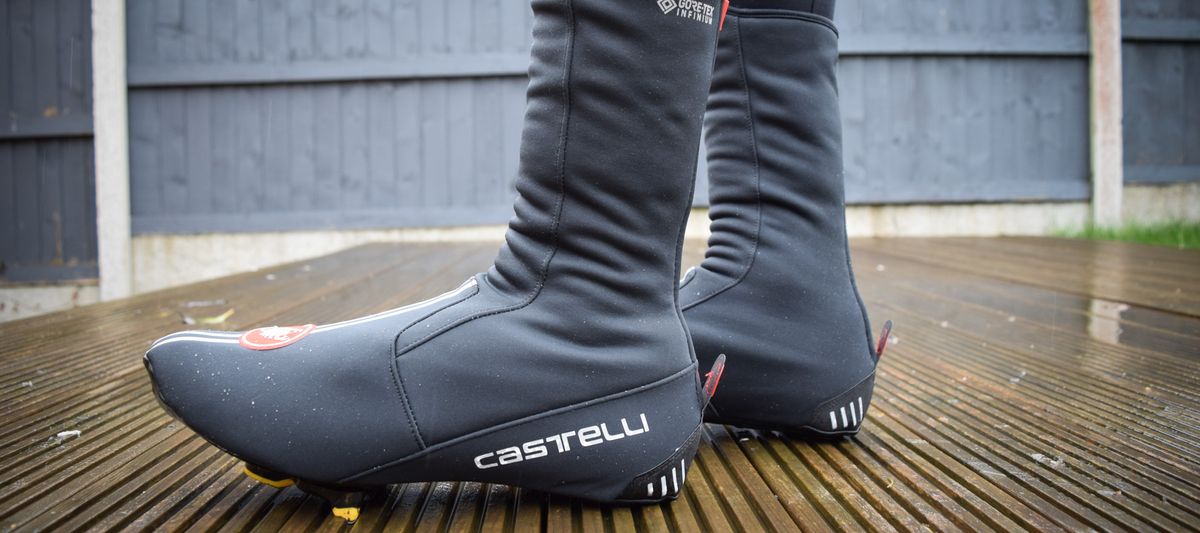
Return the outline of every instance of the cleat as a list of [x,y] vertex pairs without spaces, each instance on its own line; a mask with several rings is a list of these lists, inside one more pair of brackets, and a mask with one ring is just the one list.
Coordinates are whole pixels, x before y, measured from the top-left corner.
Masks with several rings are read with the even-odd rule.
[[356,507],[332,507],[332,514],[337,517],[345,520],[347,524],[352,525],[358,520],[360,512],[360,508]]
[[706,412],[707,421],[818,438],[841,437],[858,433],[869,407],[879,350],[873,345],[868,319],[854,280],[846,239],[840,124],[836,86],[837,35],[831,20],[833,2],[808,3],[814,11],[799,8],[800,2],[732,2],[720,36],[705,121],[709,179],[711,234],[705,260],[681,280],[679,298],[702,367],[723,352],[730,366],[721,389]]
[[294,479],[280,475],[260,467],[253,467],[248,464],[243,464],[243,473],[247,476],[256,481],[278,489],[285,488],[294,485]]
[[297,485],[303,492],[322,498],[330,504],[333,515],[345,520],[348,524],[352,524],[358,520],[362,506],[367,498],[367,490],[382,491],[382,488],[370,489],[362,489],[332,486],[300,481]]
[[260,327],[245,332],[187,331],[161,338],[151,346],[144,360],[156,394],[168,410],[212,444],[246,462],[248,475],[271,485],[293,481],[300,490],[328,500],[336,516],[355,521],[369,491],[397,483],[455,481],[508,484],[553,494],[607,503],[645,504],[678,498],[703,433],[703,411],[721,369],[705,389],[679,305],[676,284],[717,34],[718,0],[694,0],[668,13],[646,0],[533,0],[533,45],[514,210],[505,243],[490,267],[452,290],[430,300],[339,323]]

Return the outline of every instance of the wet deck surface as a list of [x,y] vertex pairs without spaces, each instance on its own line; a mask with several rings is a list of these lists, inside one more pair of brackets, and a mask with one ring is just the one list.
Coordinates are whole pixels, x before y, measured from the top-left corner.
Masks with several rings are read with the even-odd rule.
[[[874,406],[860,436],[840,443],[811,444],[735,428],[711,426],[683,496],[673,504],[640,508],[602,508],[501,486],[459,482],[394,486],[386,500],[369,504],[355,530],[661,530],[802,529],[955,530],[1200,529],[1200,253],[1144,246],[1045,239],[898,239],[855,242],[854,257],[861,288],[877,327],[885,317],[897,321],[893,343],[883,358]],[[346,528],[321,502],[294,489],[275,490],[242,477],[239,464],[169,419],[155,404],[139,357],[152,339],[187,327],[181,317],[202,320],[236,310],[218,328],[343,320],[439,294],[489,263],[495,245],[374,245],[288,266],[0,325],[0,529],[333,530]],[[691,243],[688,264],[697,262],[703,245]]]

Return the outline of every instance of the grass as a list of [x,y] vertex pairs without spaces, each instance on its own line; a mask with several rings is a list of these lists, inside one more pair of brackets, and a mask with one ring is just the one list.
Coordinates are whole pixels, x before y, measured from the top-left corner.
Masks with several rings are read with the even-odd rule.
[[1089,224],[1081,230],[1069,230],[1056,232],[1057,236],[1094,240],[1105,240],[1131,242],[1180,248],[1200,248],[1200,223],[1179,221],[1159,224],[1151,224],[1129,223],[1116,227],[1100,227]]

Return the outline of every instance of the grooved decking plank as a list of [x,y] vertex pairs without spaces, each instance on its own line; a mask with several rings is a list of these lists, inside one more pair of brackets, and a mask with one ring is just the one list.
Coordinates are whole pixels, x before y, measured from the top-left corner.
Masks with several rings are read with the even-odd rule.
[[[1200,268],[1200,251],[1119,243],[1081,243],[1066,239],[1042,238],[1040,246],[1025,240],[966,238],[941,239],[876,239],[868,248],[881,252],[926,263],[1058,290],[1178,313],[1191,317],[1200,317],[1200,287],[1195,274]],[[1138,254],[1152,254],[1152,259]]]

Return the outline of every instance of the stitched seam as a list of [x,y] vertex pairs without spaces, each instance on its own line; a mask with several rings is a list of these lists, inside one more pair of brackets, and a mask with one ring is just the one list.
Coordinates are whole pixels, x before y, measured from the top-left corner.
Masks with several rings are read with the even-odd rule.
[[471,293],[466,295],[462,298],[437,309],[429,312],[423,316],[413,321],[396,334],[393,339],[394,358],[398,358],[403,352],[408,350],[411,346],[420,340],[411,342],[402,349],[396,348],[396,344],[400,337],[407,331],[416,325],[432,317],[437,314],[447,310],[454,306],[465,302],[480,292],[478,282]]
[[755,188],[755,197],[757,212],[755,229],[749,259],[738,277],[723,287],[714,290],[709,294],[689,304],[685,309],[690,309],[715,297],[737,286],[747,277],[755,262],[759,245],[762,228],[763,208],[761,189],[761,169],[759,156],[757,148],[757,135],[753,117],[753,105],[750,89],[751,85],[745,63],[745,54],[740,27],[740,19],[735,16],[733,29],[736,33],[738,58],[744,90],[745,112],[754,164]]
[[830,20],[822,16],[810,13],[790,11],[779,9],[739,9],[731,6],[728,11],[729,14],[735,14],[739,17],[746,18],[773,19],[793,19],[818,24],[827,28],[838,36],[838,31],[836,25]]
[[414,412],[411,408],[408,396],[402,380],[399,376],[398,359],[393,357],[391,361],[391,370],[393,381],[400,393],[404,409],[410,423],[410,430],[420,450],[425,450],[426,446],[421,436]]
[[340,481],[342,483],[353,482],[354,479],[383,468],[394,466],[460,443],[486,436],[492,433],[550,417],[571,412],[588,407],[620,399],[663,386],[667,385],[678,379],[687,377],[689,372],[695,373],[697,367],[694,363],[685,368],[664,377],[649,381],[642,384],[623,391],[546,411],[471,432],[431,446],[421,451],[396,460],[377,465],[345,478]]

